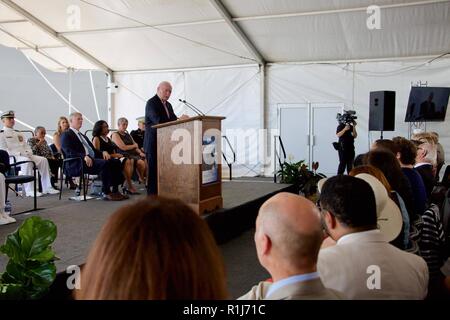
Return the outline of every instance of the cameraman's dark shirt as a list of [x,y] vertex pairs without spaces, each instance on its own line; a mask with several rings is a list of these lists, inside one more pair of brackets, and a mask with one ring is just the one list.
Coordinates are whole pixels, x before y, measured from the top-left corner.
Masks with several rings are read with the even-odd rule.
[[[345,132],[340,138],[339,136],[339,142],[343,147],[345,149],[354,148],[354,138],[352,134],[353,130],[353,126],[351,125],[350,124],[350,129]],[[346,125],[344,124],[339,124],[336,130],[336,133],[338,133],[344,129]]]

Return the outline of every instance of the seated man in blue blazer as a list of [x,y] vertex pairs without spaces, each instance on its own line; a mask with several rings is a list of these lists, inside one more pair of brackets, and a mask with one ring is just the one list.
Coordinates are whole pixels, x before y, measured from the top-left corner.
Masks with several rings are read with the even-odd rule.
[[[123,178],[119,161],[119,168],[117,168],[116,163],[110,159],[109,155],[105,155],[94,147],[88,138],[79,131],[82,128],[83,118],[81,113],[75,112],[69,116],[70,128],[61,135],[61,145],[63,153],[68,158],[77,157],[83,159],[84,168],[83,169],[85,173],[94,174],[100,174],[102,181],[103,200],[119,201],[127,198],[118,192],[118,186]],[[76,161],[69,161],[66,167],[66,174],[73,176],[79,176],[81,172],[80,163]],[[112,185],[113,191],[109,190]]]

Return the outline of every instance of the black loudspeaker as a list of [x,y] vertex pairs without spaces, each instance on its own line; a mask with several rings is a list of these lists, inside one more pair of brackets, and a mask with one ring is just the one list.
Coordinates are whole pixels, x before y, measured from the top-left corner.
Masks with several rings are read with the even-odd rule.
[[395,131],[395,91],[377,91],[375,92],[370,92],[370,98],[369,127],[369,131]]

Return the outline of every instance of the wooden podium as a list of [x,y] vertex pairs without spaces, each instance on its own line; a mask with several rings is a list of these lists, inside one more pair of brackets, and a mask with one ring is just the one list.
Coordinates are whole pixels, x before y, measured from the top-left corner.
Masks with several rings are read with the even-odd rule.
[[189,205],[200,215],[223,207],[221,173],[221,122],[225,117],[209,116],[197,116],[186,119],[169,122],[153,126],[157,131],[157,157],[158,195],[180,199]]

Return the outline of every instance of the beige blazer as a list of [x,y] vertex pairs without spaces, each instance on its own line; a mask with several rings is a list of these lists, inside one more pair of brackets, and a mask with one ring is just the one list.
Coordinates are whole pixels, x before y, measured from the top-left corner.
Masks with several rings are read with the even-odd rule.
[[325,288],[321,280],[319,278],[306,281],[300,282],[284,286],[275,291],[268,297],[266,297],[268,291],[272,283],[270,282],[261,282],[255,286],[247,293],[239,298],[237,300],[332,300],[341,299],[342,295],[338,292]]
[[427,296],[428,278],[428,269],[424,260],[419,256],[402,251],[386,242],[379,230],[373,230],[346,235],[337,241],[337,245],[320,250],[318,262],[318,271],[325,286],[343,293],[346,299],[423,299]]

